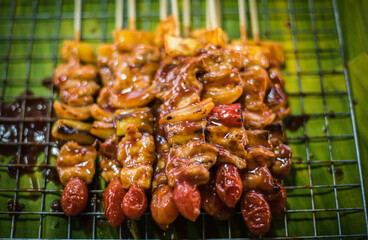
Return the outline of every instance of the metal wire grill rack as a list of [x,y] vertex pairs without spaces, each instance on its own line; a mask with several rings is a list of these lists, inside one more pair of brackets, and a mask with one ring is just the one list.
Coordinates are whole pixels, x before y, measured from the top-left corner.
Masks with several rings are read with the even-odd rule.
[[[129,221],[116,229],[109,227],[104,218],[102,205],[103,181],[96,179],[90,186],[90,204],[85,212],[78,218],[65,217],[62,212],[52,211],[49,206],[53,200],[60,198],[62,186],[49,180],[48,176],[54,169],[56,143],[50,137],[50,128],[55,118],[52,112],[52,101],[57,97],[53,85],[48,88],[42,87],[42,79],[50,75],[60,61],[58,51],[63,40],[72,38],[73,0],[35,1],[8,0],[1,2],[0,27],[0,71],[1,77],[0,114],[0,133],[3,138],[6,126],[15,126],[18,132],[17,138],[7,142],[1,138],[0,149],[16,148],[16,161],[10,162],[10,157],[0,156],[0,238],[51,238],[73,239],[78,238],[177,238],[181,239],[216,238],[227,239],[252,237],[244,227],[239,211],[227,222],[216,221],[203,212],[195,224],[179,218],[168,232],[164,233],[157,228],[147,212],[138,222]],[[288,141],[294,152],[294,166],[290,176],[284,180],[288,195],[288,204],[281,218],[273,219],[272,230],[263,238],[270,239],[320,238],[347,239],[368,237],[367,214],[355,121],[348,72],[346,67],[337,1],[333,0],[260,0],[258,6],[262,38],[281,41],[285,47],[286,67],[283,71],[287,84],[293,114],[309,118],[297,132],[288,132]],[[114,0],[92,0],[83,2],[81,39],[95,45],[111,40],[114,18]],[[158,1],[150,0],[139,0],[137,4],[137,17],[138,29],[152,30],[159,20]],[[222,16],[223,26],[231,38],[239,38],[237,1],[222,1]],[[47,118],[27,117],[29,102],[37,98],[27,91],[19,97],[24,90],[31,90],[46,101]],[[192,27],[196,29],[205,27],[205,2],[192,0]],[[46,130],[45,138],[38,142],[28,142],[26,130],[33,121],[43,124]],[[21,161],[23,151],[30,146],[41,146],[42,152],[33,164]],[[21,108],[20,117],[4,117],[4,106],[16,99],[20,100]],[[24,209],[19,209],[13,204],[9,212],[5,207],[10,198],[25,205]],[[9,177],[8,168],[15,169],[15,176]],[[33,168],[32,173],[23,174],[23,168]],[[125,11],[125,27],[127,22]]]

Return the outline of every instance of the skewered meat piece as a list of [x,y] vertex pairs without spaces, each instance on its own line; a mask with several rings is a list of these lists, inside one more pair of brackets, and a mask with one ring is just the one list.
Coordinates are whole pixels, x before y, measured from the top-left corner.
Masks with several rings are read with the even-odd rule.
[[127,190],[124,189],[120,180],[120,172],[122,167],[119,161],[117,161],[118,142],[118,138],[114,135],[103,142],[97,141],[94,145],[99,154],[102,158],[100,165],[102,170],[101,174],[105,181],[109,183],[103,194],[105,215],[108,221],[111,226],[115,227],[121,224],[125,219],[125,215],[123,211],[123,200]]
[[271,86],[271,82],[266,71],[260,67],[256,66],[252,67],[248,67],[247,72],[241,74],[244,86],[244,94],[245,92],[244,101],[245,109],[243,113],[245,128],[256,128],[258,129],[263,128],[271,124],[275,120],[276,116],[267,106],[264,102],[267,92]]
[[94,97],[98,92],[100,88],[98,84],[97,83],[93,81],[89,81],[79,80],[75,79],[77,80],[69,80],[64,83],[64,84],[60,89],[60,98],[69,105],[74,106],[84,106],[92,104],[94,101]]
[[292,150],[288,146],[284,144],[279,140],[275,138],[272,138],[272,143],[274,147],[273,150],[274,150],[276,159],[274,163],[270,166],[270,170],[275,178],[279,179],[283,179],[284,177],[288,175],[291,168],[291,160]]
[[61,56],[66,62],[72,59],[78,59],[82,62],[87,63],[94,63],[95,61],[94,51],[93,47],[88,44],[82,42],[78,42],[69,40],[65,40],[61,49]]
[[55,111],[59,117],[68,119],[73,120],[81,120],[79,121],[88,120],[91,116],[91,107],[92,105],[77,107],[70,106],[64,103],[58,101],[54,101],[53,107]]
[[239,103],[230,105],[214,107],[208,117],[207,116],[208,122],[206,129],[206,140],[210,143],[216,146],[219,150],[218,162],[225,163],[230,163],[234,165],[239,169],[245,169],[247,164],[246,162],[247,156],[247,151],[245,150],[245,146],[248,142],[246,133],[243,125],[241,113],[241,107]]
[[63,119],[58,119],[54,124],[52,128],[52,136],[58,139],[68,141],[72,140],[78,142],[76,143],[91,145],[95,141],[95,137],[93,137],[90,133],[91,127],[92,127],[90,123],[87,123],[79,121]]
[[93,147],[87,147],[78,145],[77,142],[69,141],[61,147],[59,155],[56,161],[56,165],[60,180],[65,187],[61,197],[61,203],[64,213],[68,216],[74,216],[80,214],[86,206],[88,198],[87,184],[91,183],[95,172],[95,161],[97,154]]
[[[147,104],[153,99],[155,86],[152,82],[155,73],[158,67],[160,56],[160,52],[158,48],[154,46],[141,43],[142,39],[139,40],[140,32],[135,32],[132,34],[125,30],[121,32],[115,32],[115,35],[120,35],[116,39],[120,41],[112,45],[104,45],[99,48],[99,58],[98,63],[101,74],[102,80],[109,94],[108,100],[114,108],[133,108],[143,106]],[[120,53],[121,49],[126,47],[125,53]],[[136,38],[135,42],[130,38]]]
[[285,64],[285,58],[282,44],[275,42],[266,41],[262,41],[258,43],[255,42],[248,39],[245,45],[240,41],[235,40],[230,43],[227,47],[228,48],[256,53],[258,56],[262,55],[267,61],[267,66],[263,66],[263,68],[268,68],[268,66],[278,68]]
[[121,165],[119,161],[117,159],[118,145],[119,141],[116,135],[114,135],[103,142],[97,141],[95,142],[94,146],[98,153],[102,158],[100,165],[102,172],[101,174],[105,181],[108,182],[115,178],[119,178],[120,176]]
[[[92,107],[92,116],[99,121],[98,126],[105,126],[114,125],[117,136],[124,136],[117,148],[116,159],[104,156],[100,166],[105,167],[104,176],[107,181],[119,171],[119,185],[128,192],[123,196],[120,194],[122,205],[114,208],[121,210],[126,217],[137,218],[143,214],[148,204],[144,190],[150,188],[153,171],[152,166],[156,160],[152,126],[153,118],[151,110],[145,106],[154,98],[155,83],[153,81],[161,56],[158,45],[153,44],[153,34],[146,32],[121,30],[113,32],[115,43],[99,46],[98,66],[104,87],[101,91],[97,100],[98,104]],[[109,134],[104,134],[101,128],[93,134],[106,138]],[[108,215],[110,224],[114,224],[123,220],[115,221],[114,214]],[[165,29],[164,24],[160,24],[161,35]],[[104,204],[109,209],[108,205],[115,201],[111,201]],[[116,186],[118,180],[113,180]],[[92,127],[96,125],[96,121]]]
[[155,161],[155,147],[152,135],[147,133],[143,133],[139,131],[136,125],[130,124],[126,128],[126,134],[124,138],[120,141],[118,149],[118,161],[122,164],[123,168],[121,172],[121,178],[124,188],[128,189],[134,182],[144,189],[149,189],[151,185],[151,179],[153,170],[152,166]]
[[203,74],[199,74],[198,77],[199,81],[203,84],[203,89],[202,98],[212,98],[215,105],[225,105],[230,104],[236,101],[243,93],[243,89],[241,80],[238,69],[233,67],[233,63],[231,57],[226,55],[232,53],[228,52],[210,50],[209,54],[204,54],[204,67],[205,71]]
[[122,136],[126,135],[126,127],[130,124],[134,124],[138,129],[138,130],[149,133],[149,134],[153,134],[153,129],[152,125],[153,121],[153,115],[151,109],[147,107],[143,108],[126,109],[116,110],[115,115],[116,115],[115,119],[117,130],[117,132],[116,130],[118,136]]

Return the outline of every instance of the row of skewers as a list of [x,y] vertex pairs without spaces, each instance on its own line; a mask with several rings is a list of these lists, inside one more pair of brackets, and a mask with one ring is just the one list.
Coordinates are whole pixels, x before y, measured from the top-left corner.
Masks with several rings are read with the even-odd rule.
[[[130,11],[129,31],[121,29],[121,17],[117,18],[117,30],[113,31],[114,43],[99,46],[96,68],[93,47],[79,41],[78,21],[76,21],[76,40],[64,42],[61,53],[64,62],[55,69],[54,83],[59,89],[60,101],[55,101],[54,110],[60,118],[53,126],[52,135],[56,138],[67,141],[61,148],[56,164],[60,179],[65,186],[61,199],[63,211],[68,217],[80,214],[86,206],[88,198],[87,184],[92,182],[95,172],[96,157],[100,156],[101,175],[108,184],[103,196],[105,215],[111,226],[119,226],[126,217],[133,219],[140,218],[149,206],[153,218],[162,229],[167,229],[179,214],[192,221],[198,218],[201,207],[209,214],[220,220],[228,219],[234,213],[238,201],[246,225],[253,234],[262,235],[269,230],[272,217],[282,214],[286,201],[286,192],[281,182],[291,168],[291,150],[286,144],[281,122],[290,112],[284,90],[284,81],[278,68],[285,63],[281,44],[270,42],[261,42],[256,33],[254,42],[247,41],[244,20],[244,4],[240,3],[242,40],[229,42],[225,32],[218,25],[217,13],[219,7],[214,0],[208,2],[208,29],[193,31],[187,39],[179,37],[178,13],[176,0],[172,2],[174,16],[166,17],[165,10],[161,10],[161,22],[153,33],[135,30],[134,1],[129,1]],[[189,35],[188,26],[189,1],[184,1],[184,17],[185,35]],[[76,12],[80,11],[80,1],[76,0]],[[152,194],[151,203],[147,199],[147,192]],[[165,1],[161,1],[161,9],[165,9]],[[254,1],[250,0],[251,8],[255,7]],[[123,3],[117,0],[117,7]],[[118,8],[117,16],[122,15]]]

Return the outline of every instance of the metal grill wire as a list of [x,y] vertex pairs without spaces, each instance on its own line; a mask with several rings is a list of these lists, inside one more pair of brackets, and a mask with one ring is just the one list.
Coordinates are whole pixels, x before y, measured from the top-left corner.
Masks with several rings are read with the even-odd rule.
[[[281,219],[274,219],[274,229],[264,238],[281,239],[308,238],[318,239],[323,238],[368,238],[367,221],[367,212],[351,93],[343,48],[343,41],[337,4],[336,0],[310,1],[296,0],[260,0],[258,4],[262,38],[284,41],[290,41],[292,48],[285,48],[287,63],[286,68],[283,72],[287,85],[294,82],[288,90],[294,114],[308,114],[311,121],[322,121],[324,134],[309,135],[312,124],[304,122],[302,131],[297,134],[289,133],[288,141],[295,152],[303,157],[293,160],[296,176],[289,176],[284,182],[290,199],[294,198],[298,203],[299,197],[310,199],[310,203],[301,206],[288,204]],[[91,226],[86,236],[78,231],[78,220],[65,216],[59,212],[52,212],[48,207],[50,195],[55,199],[60,197],[62,187],[51,186],[46,179],[46,170],[55,168],[50,151],[57,144],[50,141],[51,124],[55,119],[52,114],[52,102],[56,97],[54,86],[43,95],[48,101],[48,115],[46,119],[33,119],[25,116],[26,102],[35,97],[26,93],[21,97],[22,110],[20,119],[0,117],[0,123],[19,123],[19,138],[17,142],[0,142],[1,145],[17,146],[18,152],[17,165],[0,161],[0,175],[5,175],[7,167],[16,167],[14,188],[0,184],[0,222],[4,224],[0,234],[1,238],[50,238],[61,237],[56,235],[47,236],[45,228],[50,228],[51,221],[44,218],[53,217],[66,224],[59,227],[61,232],[65,232],[65,238],[103,238],[122,237],[127,238],[138,237],[130,234],[127,226],[138,227],[141,233],[139,238],[161,238],[148,212],[137,223],[129,221],[118,229],[117,233],[108,228],[112,235],[104,235],[103,212],[101,208],[102,188],[103,184],[96,180],[90,187],[90,198],[92,209],[82,214],[80,221],[88,220]],[[0,4],[9,11],[0,16],[0,26],[8,25],[7,32],[1,31],[1,81],[0,112],[4,103],[12,102],[18,95],[7,93],[10,88],[32,90],[41,88],[41,77],[32,77],[32,64],[38,61],[50,64],[49,76],[60,61],[58,51],[63,40],[73,38],[71,29],[69,35],[60,35],[62,24],[73,19],[73,1],[63,0],[47,1],[35,0],[29,1],[31,10],[29,14],[16,14],[17,6],[27,4],[25,1],[9,0]],[[241,222],[241,216],[238,211],[232,219],[224,223],[215,223],[207,214],[202,213],[196,224],[187,222],[180,218],[164,238],[221,238],[225,239],[249,237]],[[100,34],[90,34],[82,29],[81,40],[96,44],[111,41],[110,33],[114,19],[113,9],[114,1],[103,0],[83,1],[84,10],[82,16],[83,22],[94,21],[100,26]],[[22,146],[44,145],[44,156],[41,162],[28,166],[35,167],[42,178],[41,188],[22,187],[20,168],[27,166],[20,161]],[[148,30],[153,28],[159,20],[159,12],[152,12],[151,8],[158,5],[158,1],[143,0],[138,2],[138,12],[137,16],[138,28]],[[47,137],[43,143],[26,142],[23,135],[24,125],[33,121],[47,122]],[[29,193],[41,195],[38,201],[39,210],[8,211],[4,207],[10,198],[27,204],[30,200],[25,195]],[[224,1],[222,11],[223,26],[225,30],[237,20],[236,1]],[[192,22],[195,29],[204,28],[204,1],[192,1]],[[332,184],[322,184],[313,182],[313,174],[319,174],[316,169],[321,165],[329,167],[332,175]],[[346,232],[344,226],[350,224],[343,219],[350,213],[359,215],[364,230],[359,232]],[[354,149],[355,157],[345,159],[337,154],[335,141],[347,141]],[[334,117],[347,119],[352,128],[350,133],[336,133],[330,130]],[[346,164],[357,177],[357,182],[340,182],[336,174],[337,170]],[[326,208],[316,206],[315,198],[323,194],[324,190],[331,192],[336,205]],[[328,213],[330,220],[337,225],[337,232],[320,234],[321,229],[319,225],[324,213]],[[352,207],[346,207],[339,200],[339,195],[346,189],[356,191],[353,200],[359,203]],[[325,85],[326,79],[332,76],[341,77],[345,90],[328,90]],[[325,70],[324,65],[325,54],[333,54],[341,59],[341,65],[335,69]],[[40,21],[52,21],[55,34],[37,35],[36,28]],[[34,54],[35,42],[50,42],[52,55]],[[317,144],[327,145],[329,159],[315,159],[312,153]],[[13,34],[15,25],[22,21],[30,23],[30,33],[26,35]],[[348,107],[345,112],[330,107],[330,98],[345,99]],[[13,65],[15,62],[24,64],[25,78],[12,78]],[[318,18],[325,13],[334,24],[333,28],[320,28]],[[312,55],[317,64],[314,70],[304,69],[304,55]],[[306,91],[304,82],[306,78],[314,79],[316,84],[320,86],[320,91]],[[321,112],[309,113],[310,98],[317,98],[321,104]],[[321,46],[321,39],[327,35],[332,35],[338,42],[337,46]],[[27,47],[22,54],[12,54],[13,45],[27,40]],[[286,30],[274,30],[275,22],[280,21],[277,16],[286,17]],[[306,235],[301,229],[294,229],[294,223],[300,221],[313,229]],[[181,224],[198,231],[198,235],[182,235],[187,231],[178,229]],[[300,16],[306,17],[310,28],[300,28],[297,21]],[[299,47],[299,41],[304,38],[313,40],[310,48]],[[100,12],[96,13],[86,9],[89,4],[99,5]],[[292,179],[301,174],[304,167],[305,179],[299,182]],[[54,13],[39,13],[40,7],[54,9]],[[240,38],[232,25],[232,32],[228,31],[230,38]],[[126,10],[124,16],[124,24],[127,28]],[[218,231],[214,230],[213,226],[219,227]],[[296,64],[288,64],[290,60]],[[301,218],[293,217],[299,214]]]

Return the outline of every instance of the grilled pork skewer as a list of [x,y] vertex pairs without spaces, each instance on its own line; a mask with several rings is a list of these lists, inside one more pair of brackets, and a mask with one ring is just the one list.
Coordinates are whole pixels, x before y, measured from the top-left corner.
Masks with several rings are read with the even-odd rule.
[[[101,165],[107,181],[111,180],[104,194],[105,214],[111,226],[117,226],[124,220],[125,216],[133,219],[138,218],[144,213],[148,205],[145,191],[151,187],[151,180],[153,173],[152,167],[156,159],[152,124],[153,118],[150,108],[144,107],[154,96],[153,91],[155,87],[153,80],[160,58],[159,48],[163,43],[162,37],[172,29],[172,20],[168,19],[160,24],[157,28],[154,35],[147,32],[132,30],[120,30],[114,31],[115,44],[99,46],[99,68],[104,86],[98,99],[98,103],[92,107],[92,116],[98,120],[94,124],[114,124],[111,133],[105,135],[104,131],[95,130],[94,134],[98,134],[107,140],[101,146],[108,142],[110,146],[114,144],[116,150],[109,158],[107,153],[100,153],[104,156]],[[107,179],[108,172],[113,172],[112,177]],[[119,136],[123,137],[119,143]],[[112,165],[116,171],[111,170]]]
[[247,151],[246,153],[245,146],[247,143],[247,138],[243,124],[241,114],[241,108],[240,104],[230,104],[232,105],[219,106],[214,108],[208,117],[208,124],[206,130],[206,138],[208,142],[218,147],[219,152],[218,163],[222,163],[218,167],[216,175],[215,186],[216,192],[218,196],[227,207],[235,207],[241,196],[243,189],[240,176],[238,169],[245,169],[246,165]]
[[[206,124],[205,118],[212,109],[214,105],[211,99],[206,99],[200,102],[200,95],[202,87],[194,75],[201,70],[198,67],[201,58],[193,59],[184,59],[180,62],[168,56],[167,60],[172,62],[161,66],[156,76],[159,92],[157,96],[161,99],[162,103],[159,109],[159,117],[158,126],[165,142],[167,142],[166,151],[160,154],[166,160],[163,160],[168,185],[174,189],[172,193],[172,198],[178,211],[185,217],[193,221],[197,218],[200,212],[200,194],[197,186],[208,182],[209,178],[209,174],[208,169],[216,162],[217,154],[217,149],[211,145],[205,142],[204,132]],[[166,51],[171,50],[166,47]]]
[[72,41],[65,41],[61,50],[61,54],[64,61],[55,69],[54,76],[54,85],[60,89],[60,98],[66,103],[55,101],[53,107],[58,116],[62,119],[55,122],[52,129],[52,135],[56,138],[61,139],[66,141],[73,140],[79,143],[90,145],[94,142],[95,138],[90,134],[91,124],[81,122],[90,119],[91,115],[91,109],[94,97],[98,92],[100,88],[97,84],[97,68],[92,64],[95,60],[93,48],[89,45],[84,43]]
[[61,198],[61,206],[66,216],[75,216],[81,213],[87,205],[88,195],[87,184],[91,183],[95,172],[95,161],[97,154],[93,147],[83,146],[73,141],[69,141],[61,147],[59,154],[56,161],[56,165],[61,183],[65,186]]

